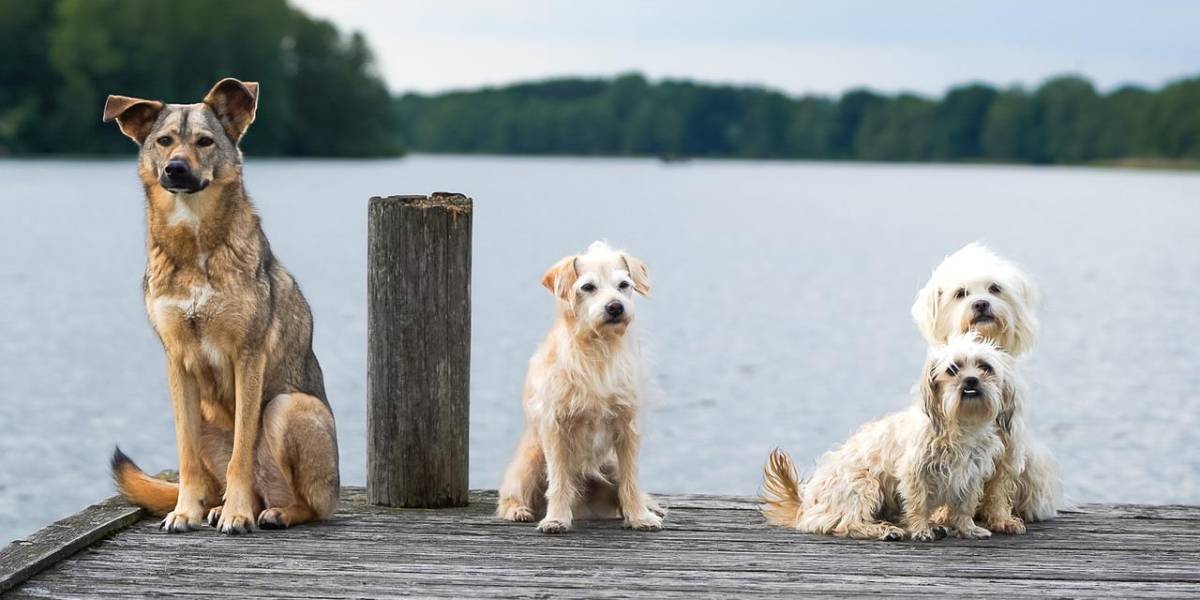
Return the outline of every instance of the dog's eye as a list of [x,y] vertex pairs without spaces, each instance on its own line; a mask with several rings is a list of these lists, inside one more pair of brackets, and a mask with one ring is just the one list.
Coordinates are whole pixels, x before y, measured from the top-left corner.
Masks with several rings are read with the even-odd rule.
[[994,371],[993,367],[989,363],[983,362],[979,362],[978,366],[981,370],[987,373],[993,373]]
[[967,293],[965,289],[961,288],[954,293],[956,294],[953,296],[957,299],[961,299],[966,297]]
[[162,136],[157,138],[156,142],[161,146],[169,146],[172,142],[172,138],[169,136]]
[[214,141],[212,137],[202,137],[197,140],[196,145],[200,147],[207,147],[213,145]]
[[946,370],[946,374],[952,377],[957,375],[959,371],[959,367],[955,364],[950,364]]
[[630,287],[630,283],[627,281],[622,281],[617,287],[621,290],[626,290]]
[[994,283],[989,286],[988,290],[991,294],[995,295],[999,295],[1002,291],[1000,286]]
[[580,290],[586,293],[592,293],[597,289],[595,285],[591,283],[586,283],[580,286]]

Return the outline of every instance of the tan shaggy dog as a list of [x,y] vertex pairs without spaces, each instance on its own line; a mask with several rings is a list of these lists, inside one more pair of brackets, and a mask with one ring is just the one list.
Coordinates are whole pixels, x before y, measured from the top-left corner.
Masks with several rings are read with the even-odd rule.
[[639,486],[637,465],[640,442],[638,426],[641,381],[640,362],[628,330],[634,318],[634,294],[650,295],[647,267],[640,260],[597,241],[583,254],[562,258],[543,275],[542,284],[558,299],[558,318],[531,359],[522,397],[528,427],[506,472],[499,496],[498,516],[509,521],[528,522],[540,517],[539,531],[558,534],[570,529],[575,516],[613,517],[623,514],[625,527],[648,531],[661,529],[664,512]]
[[909,409],[863,425],[845,444],[824,455],[810,479],[802,482],[788,455],[777,449],[764,469],[763,512],[770,524],[804,532],[865,539],[931,541],[945,534],[933,519],[937,507],[949,506],[948,524],[960,538],[990,538],[991,532],[975,524],[973,516],[983,493],[984,481],[991,477],[1003,448],[996,422],[1005,388],[1010,385],[1011,357],[973,334],[952,336],[945,346],[931,348]]
[[[1039,324],[1036,315],[1038,291],[1031,279],[1015,264],[998,256],[979,243],[972,243],[946,257],[919,292],[912,307],[912,316],[924,338],[931,345],[944,344],[951,335],[974,331],[996,341],[1003,350],[1016,357],[1029,353],[1036,343]],[[1014,534],[1025,532],[1024,522],[1050,519],[1055,516],[1061,495],[1057,469],[1051,453],[1034,438],[1028,426],[1027,393],[1018,365],[1010,392],[1005,395],[1000,420],[1005,452],[998,464],[995,476],[988,481],[978,516],[992,532]]]
[[166,515],[160,526],[170,533],[199,529],[206,520],[224,534],[248,532],[255,527],[280,528],[329,517],[336,508],[339,490],[338,455],[334,418],[326,398],[321,368],[312,349],[312,313],[295,280],[274,256],[244,187],[239,142],[256,115],[258,84],[224,78],[197,104],[172,104],[123,96],[108,97],[103,120],[113,120],[140,147],[138,170],[145,191],[148,259],[143,283],[145,308],[165,351],[179,460],[179,485],[150,478],[118,449],[112,460],[113,475],[124,497],[152,512]]

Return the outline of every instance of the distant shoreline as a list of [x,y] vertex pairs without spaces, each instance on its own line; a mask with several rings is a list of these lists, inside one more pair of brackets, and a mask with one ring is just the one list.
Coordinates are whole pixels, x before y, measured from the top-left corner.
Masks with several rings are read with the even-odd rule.
[[[1012,161],[961,160],[953,161],[900,161],[835,158],[755,158],[731,156],[659,156],[639,154],[510,153],[506,154],[480,152],[476,153],[411,151],[401,155],[367,157],[262,155],[246,153],[246,160],[262,160],[300,162],[382,162],[424,157],[443,157],[523,159],[586,159],[652,161],[666,165],[684,167],[693,162],[772,163],[904,166],[928,166],[973,167],[977,166],[1051,168],[1089,168],[1100,169],[1188,172],[1200,171],[1200,160],[1147,157],[1134,157],[1078,163],[1035,163]],[[124,154],[0,154],[0,162],[73,161],[122,162],[131,160],[135,153]]]

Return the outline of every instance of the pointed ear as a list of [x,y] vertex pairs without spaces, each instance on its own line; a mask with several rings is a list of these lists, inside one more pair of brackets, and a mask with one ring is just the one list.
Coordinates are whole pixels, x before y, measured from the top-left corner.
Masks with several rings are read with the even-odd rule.
[[245,82],[232,78],[226,78],[215,84],[202,101],[214,112],[229,138],[236,144],[242,137],[249,126],[255,119],[258,95],[258,82]]
[[569,256],[561,259],[548,269],[542,277],[542,285],[561,300],[569,300],[572,287],[577,279],[576,256]]
[[941,291],[932,277],[918,293],[911,309],[912,316],[920,332],[926,341],[931,344],[944,343],[945,340],[935,340],[935,331],[941,297]]
[[109,95],[103,111],[102,122],[109,122],[116,119],[120,130],[127,136],[140,145],[145,141],[164,106],[162,102],[117,95]]
[[938,366],[932,354],[926,361],[923,370],[923,376],[919,386],[922,410],[928,417],[936,433],[941,433],[945,428],[945,416],[940,395],[940,386],[936,380]]
[[634,283],[636,291],[644,296],[650,297],[651,287],[647,268],[644,262],[637,258],[622,252],[621,257]]

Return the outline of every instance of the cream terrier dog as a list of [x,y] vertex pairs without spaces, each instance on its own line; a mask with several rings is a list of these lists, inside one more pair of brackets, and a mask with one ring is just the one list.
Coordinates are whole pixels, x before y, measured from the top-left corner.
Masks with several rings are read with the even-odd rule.
[[570,529],[574,515],[605,517],[623,515],[625,527],[647,531],[661,530],[663,511],[639,486],[637,461],[640,443],[638,423],[640,377],[637,351],[626,332],[634,318],[634,292],[649,296],[650,284],[646,267],[640,260],[597,241],[582,255],[564,257],[546,272],[541,283],[558,298],[558,317],[543,343],[532,356],[522,397],[528,427],[506,472],[499,496],[498,515],[505,520],[527,522],[545,514],[537,528],[544,533],[561,533]]
[[[944,259],[918,294],[912,308],[912,315],[926,342],[941,345],[952,335],[972,331],[994,340],[1005,351],[1016,357],[1029,352],[1036,343],[1038,324],[1035,311],[1039,296],[1036,287],[1020,268],[977,243],[971,243]],[[987,484],[978,515],[987,527],[996,533],[1024,533],[1024,522],[1050,519],[1056,515],[1056,507],[1060,505],[1060,487],[1055,463],[1049,451],[1035,441],[1027,427],[1025,413],[1025,387],[1019,376],[1014,375],[1014,383],[1005,395],[999,422],[1006,451],[997,466],[995,475]]]
[[990,538],[991,532],[975,524],[973,517],[983,492],[984,482],[992,476],[1003,447],[996,422],[1011,375],[1011,357],[974,333],[952,336],[947,344],[930,350],[910,408],[864,425],[843,445],[824,455],[809,481],[802,482],[788,455],[777,448],[764,469],[763,513],[770,524],[806,532],[863,539],[931,541],[947,533],[932,520],[935,508],[949,506],[949,523],[958,537],[977,539]]

